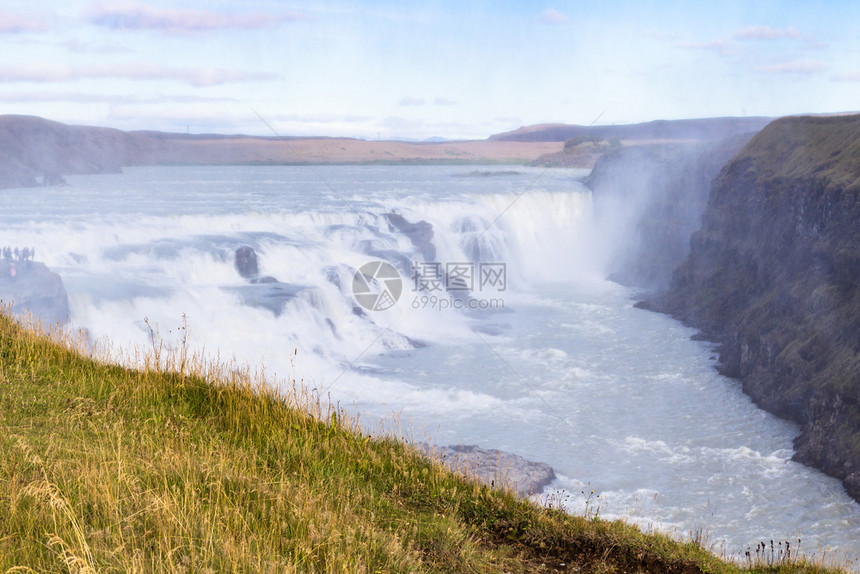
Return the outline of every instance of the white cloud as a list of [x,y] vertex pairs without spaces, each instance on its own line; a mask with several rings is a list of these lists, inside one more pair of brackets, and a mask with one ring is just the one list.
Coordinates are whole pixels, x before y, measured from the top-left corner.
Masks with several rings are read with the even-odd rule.
[[712,51],[722,56],[727,56],[736,54],[737,50],[733,42],[725,40],[712,40],[714,41],[700,42],[685,42],[677,44],[678,47],[686,49],[695,49]]
[[171,105],[160,106],[116,105],[111,107],[106,116],[109,125],[124,129],[136,130],[141,129],[174,132],[185,132],[187,128],[196,133],[212,132],[229,133],[242,133],[254,124],[244,106],[185,106],[179,107]]
[[441,97],[437,97],[434,101],[434,105],[441,106],[452,106],[457,105],[457,101],[449,98]]
[[78,41],[80,40],[70,40],[60,44],[73,53],[86,53],[109,54],[128,53],[132,51],[127,48],[117,43],[99,44],[94,44]]
[[313,114],[298,114],[276,115],[269,119],[280,122],[296,122],[306,124],[355,123],[367,122],[373,118],[367,116],[352,114],[343,114],[327,112]]
[[419,120],[408,119],[396,116],[389,116],[379,122],[380,126],[391,131],[399,137],[403,137],[410,134],[416,134],[425,133],[425,125],[423,121]]
[[210,103],[235,103],[239,101],[234,98],[222,97],[205,97],[185,94],[177,95],[169,94],[145,97],[134,95],[105,94],[81,92],[55,92],[42,91],[38,92],[6,92],[0,93],[0,101],[8,103],[53,102],[87,104],[98,103],[121,104],[182,104],[189,103],[193,104]]
[[284,12],[279,14],[251,13],[247,14],[185,9],[163,8],[131,0],[116,0],[98,3],[91,11],[89,17],[90,22],[99,26],[120,30],[155,30],[170,34],[183,34],[203,32],[224,29],[253,29],[271,27],[283,22],[299,20],[305,18],[303,14],[292,12]]
[[275,79],[275,75],[247,72],[242,70],[213,68],[173,68],[143,63],[129,63],[97,66],[67,66],[38,64],[26,67],[6,66],[0,65],[0,83],[32,82],[39,83],[66,82],[87,79],[163,80],[179,81],[195,87],[204,87],[228,84],[270,80]]
[[804,38],[804,48],[808,50],[821,50],[825,49],[830,46],[828,43],[820,41],[815,36],[811,35]]
[[13,33],[36,32],[46,31],[47,27],[44,23],[28,17],[18,14],[6,12],[0,12],[0,34]]
[[562,13],[555,9],[551,8],[547,8],[541,12],[539,17],[540,21],[545,23],[552,24],[560,24],[568,22],[568,18]]
[[860,72],[849,73],[836,75],[832,76],[832,80],[840,82],[860,82]]
[[422,98],[407,96],[400,100],[398,105],[403,106],[422,106],[425,104],[425,100]]
[[805,59],[758,67],[758,70],[763,72],[781,74],[811,74],[820,72],[826,69],[826,65],[821,61],[809,59]]
[[809,50],[818,50],[828,47],[826,43],[822,42],[813,34],[803,34],[797,29],[793,27],[788,27],[784,29],[780,29],[767,26],[750,26],[742,29],[735,33],[734,38],[743,41],[760,41],[789,39],[800,40],[804,49]]
[[784,29],[779,29],[768,26],[751,26],[742,29],[735,33],[734,38],[741,40],[767,40],[789,38],[801,38],[801,34],[795,27],[788,27]]

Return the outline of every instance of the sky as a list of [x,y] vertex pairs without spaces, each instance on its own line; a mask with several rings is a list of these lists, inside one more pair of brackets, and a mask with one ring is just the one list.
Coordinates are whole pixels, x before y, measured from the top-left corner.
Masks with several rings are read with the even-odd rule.
[[369,139],[479,139],[527,125],[545,123],[622,124],[664,119],[860,111],[860,2],[732,0],[718,2],[589,0],[553,1],[438,1],[138,0],[2,0],[0,14],[0,114],[36,115],[65,123],[180,132],[297,136],[342,136]]

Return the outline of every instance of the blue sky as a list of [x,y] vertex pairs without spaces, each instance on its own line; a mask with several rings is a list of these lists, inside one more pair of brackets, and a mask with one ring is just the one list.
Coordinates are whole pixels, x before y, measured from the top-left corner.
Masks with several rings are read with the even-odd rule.
[[0,113],[37,115],[64,122],[132,129],[203,132],[271,134],[260,114],[281,134],[397,138],[478,138],[535,123],[614,124],[693,117],[845,112],[860,109],[860,3],[779,1],[669,2],[650,1],[448,2],[228,0],[69,0],[4,0],[0,7]]

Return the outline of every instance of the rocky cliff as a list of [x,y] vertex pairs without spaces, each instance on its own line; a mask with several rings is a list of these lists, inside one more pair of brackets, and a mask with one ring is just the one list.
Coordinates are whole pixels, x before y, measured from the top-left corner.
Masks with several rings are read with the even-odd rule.
[[690,254],[675,273],[669,293],[649,303],[649,307],[670,312],[721,344],[720,359],[724,374],[741,379],[745,391],[763,408],[798,422],[803,430],[795,442],[795,458],[841,479],[849,493],[860,501],[860,116],[794,117],[776,120],[753,138],[722,170],[712,186],[701,229],[692,236]]
[[30,261],[12,261],[0,258],[0,306],[4,312],[8,309],[11,314],[27,319],[30,315],[46,326],[64,323],[69,319],[70,312],[67,293],[62,280],[59,275],[51,271],[42,263]]
[[30,116],[0,116],[0,187],[28,187],[61,183],[62,175],[119,172],[123,165],[128,165],[136,143],[135,137],[118,130],[68,125]]

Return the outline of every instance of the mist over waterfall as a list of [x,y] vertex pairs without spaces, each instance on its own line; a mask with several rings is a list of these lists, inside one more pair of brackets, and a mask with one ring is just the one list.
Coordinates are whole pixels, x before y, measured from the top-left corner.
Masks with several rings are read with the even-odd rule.
[[[619,517],[681,535],[702,527],[732,555],[763,537],[793,541],[801,531],[804,550],[815,551],[820,544],[857,553],[860,512],[837,481],[790,460],[797,427],[757,409],[734,382],[717,374],[711,345],[690,339],[694,331],[663,315],[635,308],[632,290],[605,278],[621,235],[607,212],[596,218],[592,194],[582,181],[589,171],[499,166],[482,173],[458,166],[345,166],[337,167],[169,167],[128,169],[125,174],[68,177],[70,188],[46,188],[15,197],[17,210],[2,213],[3,243],[34,246],[39,259],[62,276],[68,292],[73,326],[124,349],[149,348],[153,326],[168,344],[186,343],[214,357],[265,366],[275,381],[293,377],[346,408],[357,410],[369,431],[382,419],[408,440],[497,448],[550,464],[558,477],[548,490],[565,488],[568,509],[581,512],[585,500],[575,495],[586,488],[596,491],[602,517]],[[236,267],[236,250],[250,246],[257,257],[257,273],[245,278]],[[382,262],[396,270],[396,278],[378,272]],[[623,201],[617,207],[619,217],[632,217]],[[9,203],[15,190],[2,190],[2,201]]]

